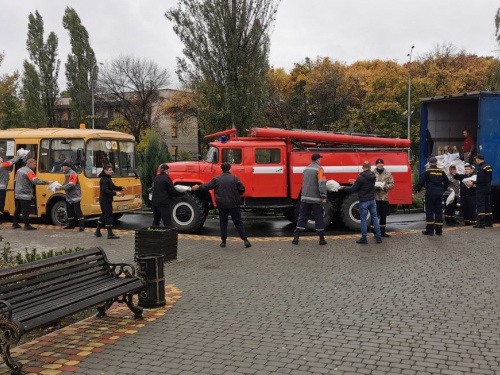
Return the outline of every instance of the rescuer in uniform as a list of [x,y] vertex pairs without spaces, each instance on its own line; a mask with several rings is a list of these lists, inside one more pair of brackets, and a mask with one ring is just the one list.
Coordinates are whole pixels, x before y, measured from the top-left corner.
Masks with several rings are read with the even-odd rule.
[[473,228],[479,228],[492,227],[491,193],[492,168],[485,163],[484,155],[480,154],[476,156],[476,164],[477,162],[476,171],[477,175],[475,184],[476,190],[477,217],[478,217],[477,223]]
[[464,164],[465,174],[460,174],[456,173],[456,169],[452,174],[456,180],[460,181],[460,203],[464,220],[464,226],[475,225],[476,223],[476,187],[474,187],[474,183],[471,181],[464,182],[464,179],[472,177],[474,173],[473,167],[468,163]]
[[457,207],[458,199],[460,191],[460,181],[454,178],[456,174],[456,166],[450,164],[449,171],[451,178],[449,177],[450,187],[455,193],[455,197],[453,201],[449,204],[445,204],[444,214],[445,222],[450,226],[454,226],[460,224],[455,217],[456,207]]
[[7,189],[10,177],[10,168],[19,160],[18,156],[8,161],[4,162],[2,157],[0,157],[0,224],[4,223],[3,222],[3,212],[4,208]]
[[472,153],[474,152],[475,148],[475,142],[471,135],[470,136],[470,131],[466,128],[463,132],[464,139],[463,146],[464,163],[469,163],[471,160]]
[[[381,231],[377,214],[377,207],[375,197],[375,182],[376,178],[374,172],[371,171],[371,162],[365,161],[362,166],[362,171],[354,182],[354,186],[348,187],[342,186],[338,189],[348,192],[358,192],[359,204],[359,210],[361,221],[361,231],[362,237],[355,243],[362,244],[367,244],[367,214],[370,213],[375,232],[375,237],[378,244],[382,243],[381,235]],[[350,180],[351,184],[354,180]]]
[[320,239],[319,240],[320,245],[328,244],[324,238],[324,206],[327,202],[327,197],[326,180],[323,169],[320,165],[321,155],[315,152],[311,158],[311,164],[304,169],[303,174],[303,181],[301,195],[301,199],[298,218],[292,243],[296,245],[299,243],[299,239],[300,233],[304,231],[311,211],[313,212],[315,220],[315,227]]
[[[377,214],[379,219],[379,223],[381,232],[381,237],[392,237],[386,233],[386,219],[389,214],[390,205],[388,199],[388,191],[394,188],[394,180],[392,175],[389,171],[384,168],[384,160],[380,158],[376,160],[376,168],[374,171],[376,179],[376,182],[384,182],[384,187],[382,188],[375,185],[375,197],[377,209]],[[370,227],[373,228],[373,223]]]
[[102,226],[106,228],[108,232],[107,239],[119,239],[120,237],[115,235],[112,230],[113,222],[113,209],[112,204],[114,196],[121,197],[123,196],[123,191],[126,191],[126,187],[116,186],[112,181],[111,177],[114,171],[111,165],[105,165],[102,171],[99,175],[100,179],[100,191],[99,202],[102,214],[98,220],[95,235],[97,237],[102,237],[101,230]]
[[434,235],[434,230],[437,235],[442,235],[443,220],[442,201],[443,193],[449,188],[449,181],[445,172],[437,167],[437,160],[434,156],[429,159],[429,166],[421,175],[415,190],[419,191],[425,186],[425,200],[426,222],[426,229],[421,232],[425,235]]
[[228,217],[230,215],[233,222],[238,231],[240,237],[244,242],[244,247],[252,247],[248,240],[241,215],[240,207],[241,203],[241,196],[245,191],[245,187],[238,178],[230,173],[231,164],[227,163],[221,164],[222,174],[215,177],[207,183],[200,185],[194,185],[192,188],[193,191],[200,190],[210,190],[214,189],[217,206],[219,213],[219,217],[222,243],[221,241],[220,247],[226,248]]
[[65,179],[64,184],[56,188],[57,191],[62,190],[66,191],[66,209],[68,220],[68,224],[62,228],[65,229],[74,229],[75,225],[79,225],[79,231],[84,232],[84,217],[81,208],[81,200],[82,198],[81,189],[77,173],[70,168],[70,163],[66,161],[61,164],[60,169],[65,175]]
[[12,228],[15,229],[20,228],[19,222],[21,211],[23,216],[24,228],[26,230],[36,230],[37,228],[30,225],[29,220],[31,201],[33,194],[33,185],[47,185],[51,183],[38,178],[34,172],[36,168],[36,159],[29,159],[24,167],[21,168],[17,171],[15,183],[15,195],[16,207],[14,215]]
[[160,168],[160,173],[154,180],[152,194],[153,222],[153,226],[160,226],[160,220],[162,220],[165,227],[169,227],[172,226],[171,217],[170,202],[172,197],[180,197],[184,195],[176,190],[169,176],[169,166],[166,164],[162,164]]

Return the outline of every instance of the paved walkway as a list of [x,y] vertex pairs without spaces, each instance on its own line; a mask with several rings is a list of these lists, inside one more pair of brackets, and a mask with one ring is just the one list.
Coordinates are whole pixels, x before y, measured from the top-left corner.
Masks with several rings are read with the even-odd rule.
[[[253,247],[246,250],[240,240],[230,240],[226,249],[220,249],[218,238],[181,236],[179,243],[179,261],[166,264],[167,289],[171,298],[168,311],[147,313],[160,315],[149,321],[134,322],[109,313],[114,323],[125,320],[123,332],[97,337],[95,332],[110,330],[107,322],[92,318],[76,325],[55,332],[60,348],[42,353],[30,343],[20,349],[25,351],[19,358],[35,362],[35,373],[52,374],[274,374],[278,373],[293,374],[500,374],[500,280],[498,269],[500,262],[499,225],[492,229],[476,230],[469,227],[446,229],[443,237],[424,237],[417,231],[400,232],[379,246],[371,237],[368,245],[356,245],[357,234],[327,238],[329,245],[319,246],[315,238],[303,239],[298,247],[291,245],[289,238],[252,239]],[[90,233],[70,233],[60,230],[40,229],[32,240],[40,246],[58,248],[64,243],[85,247],[101,244],[112,260],[133,261],[133,235],[127,234],[117,241],[94,238]],[[20,244],[19,233],[5,227],[0,233],[15,246]],[[67,349],[79,350],[78,359],[59,358]],[[6,373],[2,364],[0,374]],[[68,345],[81,345],[76,349]]]

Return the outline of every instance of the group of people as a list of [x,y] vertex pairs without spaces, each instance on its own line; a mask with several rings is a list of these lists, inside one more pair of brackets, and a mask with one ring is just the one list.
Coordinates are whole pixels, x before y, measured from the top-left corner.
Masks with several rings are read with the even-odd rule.
[[[382,237],[391,237],[386,231],[386,219],[389,213],[388,191],[394,187],[394,180],[391,173],[384,168],[384,160],[379,158],[375,161],[376,167],[373,172],[369,161],[365,161],[362,166],[362,171],[356,179],[348,180],[353,186],[340,186],[338,190],[350,193],[357,192],[359,200],[359,210],[361,222],[361,238],[355,242],[361,244],[368,244],[368,213],[369,211],[377,245],[382,243]],[[327,243],[324,237],[324,207],[327,203],[327,197],[326,180],[324,171],[320,164],[322,156],[316,152],[311,158],[311,164],[306,167],[303,173],[303,181],[298,220],[294,233],[292,244],[298,245],[301,232],[305,231],[307,222],[312,211],[314,215],[316,230],[319,236],[319,245],[326,245]]]
[[[12,228],[17,229],[21,228],[20,222],[21,214],[25,230],[29,231],[38,229],[30,224],[30,215],[34,185],[48,185],[52,183],[38,178],[35,173],[37,163],[35,159],[28,159],[23,167],[19,168],[16,173],[14,195],[15,193],[15,209]],[[65,191],[66,208],[69,223],[62,229],[72,229],[79,227],[79,231],[84,231],[84,216],[81,209],[82,194],[78,176],[68,161],[59,160],[57,167],[65,176],[64,184],[56,186],[56,191]],[[113,232],[113,210],[112,206],[113,196],[122,196],[127,187],[115,186],[111,178],[113,171],[112,165],[105,165],[100,175],[100,189],[99,202],[102,214],[98,220],[95,236],[102,237],[101,229],[106,228],[108,232],[107,239],[119,239]],[[20,160],[19,155],[5,163],[0,157],[0,220],[2,220],[7,186],[9,181],[10,168]]]
[[[433,157],[429,158],[429,166],[421,175],[415,190],[419,191],[425,186],[426,229],[421,232],[425,235],[442,235],[443,223],[443,193],[447,191],[459,195],[465,225],[471,225],[475,228],[481,228],[492,227],[493,221],[491,206],[491,190],[492,168],[485,163],[485,157],[478,153],[475,157],[476,164],[475,168],[469,163],[464,164],[465,174],[458,174],[455,166],[450,166],[449,170],[451,177],[451,182],[443,170],[437,167],[437,158]],[[445,207],[445,219],[448,225],[456,225],[455,214],[457,198],[455,198]],[[475,175],[476,180],[471,179]]]

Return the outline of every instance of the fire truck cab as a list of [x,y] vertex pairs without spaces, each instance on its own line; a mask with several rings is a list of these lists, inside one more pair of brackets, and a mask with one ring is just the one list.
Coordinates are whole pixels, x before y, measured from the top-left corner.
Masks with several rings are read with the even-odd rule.
[[[411,204],[412,199],[411,172],[408,160],[409,140],[404,140],[360,135],[356,136],[337,133],[261,128],[252,128],[248,137],[238,137],[234,129],[213,134],[206,137],[217,138],[210,145],[206,159],[195,162],[179,162],[169,163],[170,177],[175,185],[192,185],[205,183],[221,173],[221,163],[228,163],[232,164],[231,173],[239,177],[246,189],[241,206],[243,210],[256,213],[271,212],[281,214],[294,223],[297,219],[302,183],[302,173],[305,167],[310,164],[312,154],[318,152],[323,156],[321,164],[324,169],[327,180],[333,179],[346,186],[350,179],[355,179],[361,171],[361,166],[366,159],[374,165],[376,159],[381,158],[385,160],[385,168],[392,172],[395,182],[395,188],[389,191],[390,205]],[[190,192],[183,200],[176,198],[171,206],[173,223],[181,232],[193,232],[202,227],[210,209],[216,207],[213,191],[202,191]],[[329,224],[337,214],[348,228],[355,230],[360,228],[359,205],[357,195],[340,192],[328,192],[328,203],[325,208],[325,223]],[[314,229],[314,223],[311,219],[309,226]]]

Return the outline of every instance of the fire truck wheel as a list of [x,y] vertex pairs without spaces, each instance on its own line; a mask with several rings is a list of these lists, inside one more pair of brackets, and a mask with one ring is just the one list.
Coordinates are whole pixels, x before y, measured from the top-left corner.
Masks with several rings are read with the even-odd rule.
[[187,194],[182,198],[176,198],[172,200],[171,207],[172,212],[171,213],[173,226],[177,228],[180,233],[191,233],[203,226],[205,217],[204,214],[205,209],[203,203],[195,196],[191,194]]
[[[361,223],[359,211],[359,199],[357,194],[350,194],[345,197],[341,204],[340,209],[340,213],[342,220],[346,227],[352,230],[359,231],[361,227]],[[368,213],[368,221],[371,219]]]
[[[329,225],[332,221],[333,217],[333,207],[331,201],[328,200],[324,210],[324,221],[325,227]],[[315,222],[313,213],[311,213],[307,222],[306,227],[307,230],[315,230]],[[294,210],[295,221],[293,222],[297,222],[300,208],[300,200],[295,203]]]
[[295,216],[295,212],[294,207],[287,209],[283,214],[286,219],[293,223],[294,223],[297,221],[297,217]]

